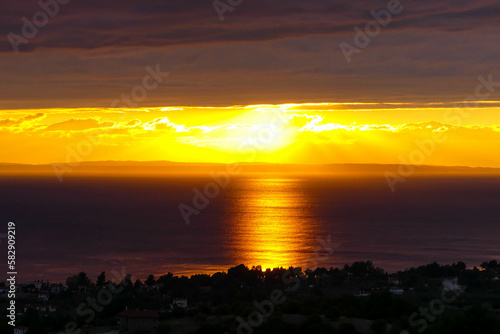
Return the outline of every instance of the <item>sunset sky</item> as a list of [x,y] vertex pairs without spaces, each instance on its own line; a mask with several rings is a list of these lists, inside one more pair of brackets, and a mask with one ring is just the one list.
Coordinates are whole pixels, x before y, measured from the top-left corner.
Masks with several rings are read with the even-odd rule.
[[433,141],[432,149],[425,153],[424,165],[500,166],[500,114],[499,25],[500,3],[490,0],[400,1],[401,9],[359,53],[353,53],[348,63],[340,47],[342,42],[355,45],[355,26],[364,31],[367,23],[374,20],[373,14],[386,10],[390,1],[244,1],[224,12],[222,22],[213,1],[66,1],[58,3],[57,13],[31,37],[13,48],[12,36],[23,36],[23,26],[42,10],[38,1],[11,1],[3,4],[0,22],[0,162],[40,164],[65,161],[76,151],[81,160],[163,160],[193,162],[255,161],[289,163],[400,163],[416,150],[423,150],[418,143]]

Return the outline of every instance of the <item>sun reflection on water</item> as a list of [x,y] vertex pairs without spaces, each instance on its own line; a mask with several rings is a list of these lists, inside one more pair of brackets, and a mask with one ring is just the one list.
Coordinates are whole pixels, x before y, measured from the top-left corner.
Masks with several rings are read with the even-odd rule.
[[258,179],[242,182],[238,185],[231,201],[226,243],[230,257],[236,261],[251,267],[261,265],[263,269],[291,265],[297,266],[306,264],[313,254],[316,246],[314,242],[319,232],[319,223],[312,218],[310,202],[302,190],[303,180],[297,179],[274,179]]

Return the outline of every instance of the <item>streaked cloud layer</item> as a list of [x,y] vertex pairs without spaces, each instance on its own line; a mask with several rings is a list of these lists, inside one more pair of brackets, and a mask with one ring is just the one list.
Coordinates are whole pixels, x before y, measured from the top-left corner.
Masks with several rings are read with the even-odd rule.
[[[224,24],[220,23],[212,1],[203,0],[181,1],[150,0],[146,1],[133,0],[104,1],[89,0],[84,2],[72,1],[60,7],[59,12],[40,33],[40,37],[27,45],[26,52],[41,48],[71,48],[84,50],[115,47],[156,47],[173,45],[257,41],[263,41],[319,35],[351,33],[354,25],[362,24],[371,19],[368,13],[372,10],[376,11],[387,7],[387,1],[358,0],[354,2],[346,0],[321,0],[312,2],[295,0],[262,1],[244,1],[232,11],[226,11]],[[494,26],[500,13],[500,4],[493,0],[467,1],[455,0],[443,1],[401,1],[406,13],[394,19],[392,30],[414,29],[425,29],[451,31],[464,31],[488,28]],[[29,17],[41,9],[37,1],[6,3],[1,15],[2,31],[6,33],[20,31],[21,16]],[[4,52],[10,52],[12,48],[4,37],[0,49]]]
[[23,16],[29,19],[41,8],[37,1],[7,2],[0,13],[0,72],[0,108],[109,107],[112,102],[141,82],[147,66],[158,66],[172,74],[140,103],[140,107],[173,105],[222,106],[245,104],[325,101],[426,102],[461,100],[472,92],[477,76],[492,73],[495,78],[500,78],[498,69],[500,32],[496,23],[500,9],[498,2],[490,0],[470,1],[449,0],[441,1],[401,1],[404,10],[391,21],[360,55],[353,55],[353,62],[348,66],[338,45],[342,42],[353,42],[355,26],[362,27],[373,18],[369,12],[385,9],[388,1],[244,1],[231,12],[226,12],[224,21],[220,22],[212,1],[72,1],[59,7],[59,12],[26,44],[19,45],[20,53],[15,53],[7,37],[9,33],[21,34]]

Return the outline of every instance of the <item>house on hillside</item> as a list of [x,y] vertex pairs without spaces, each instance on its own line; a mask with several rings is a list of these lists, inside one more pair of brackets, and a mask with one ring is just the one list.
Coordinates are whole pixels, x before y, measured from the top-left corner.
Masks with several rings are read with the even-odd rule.
[[396,295],[400,295],[404,294],[405,291],[402,289],[398,287],[392,287],[394,288],[390,288],[389,291],[392,294]]
[[173,302],[171,306],[173,310],[174,307],[179,307],[184,309],[188,309],[188,307],[187,298],[175,298],[174,297]]
[[14,332],[12,333],[17,334],[23,334],[27,333],[28,329],[28,327],[23,326],[19,326],[14,328]]
[[57,294],[62,292],[63,291],[63,287],[62,284],[58,284],[52,283],[50,286],[50,291],[53,293]]
[[47,302],[49,299],[49,294],[47,293],[39,293],[38,296],[38,300],[40,301]]
[[400,280],[396,277],[389,277],[388,280],[389,283],[395,285],[396,285],[396,286],[401,284]]
[[359,290],[361,291],[356,291],[353,295],[357,297],[365,297],[370,296],[371,293],[366,291],[363,291]]

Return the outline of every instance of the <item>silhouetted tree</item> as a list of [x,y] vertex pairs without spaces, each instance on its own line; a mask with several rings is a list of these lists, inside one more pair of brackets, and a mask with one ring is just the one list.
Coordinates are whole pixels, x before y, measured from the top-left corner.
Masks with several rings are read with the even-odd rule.
[[146,285],[148,286],[152,286],[156,284],[156,279],[155,281],[154,275],[150,274],[147,278],[145,282]]
[[82,288],[87,287],[91,285],[91,283],[87,276],[85,272],[81,272],[77,275],[74,275],[70,277],[67,278],[66,283],[67,286],[70,291],[75,291]]
[[460,261],[458,263],[454,264],[456,269],[459,271],[464,271],[466,268],[466,264],[464,262]]
[[133,285],[132,281],[131,274],[127,274],[121,281],[121,285],[125,287],[125,290],[131,291],[129,290],[133,289]]
[[141,286],[142,288],[144,284],[138,279],[137,279],[134,284],[134,288],[137,290],[141,288]]
[[88,278],[86,273],[85,272],[81,272],[78,274],[78,278],[77,280],[79,287],[86,287],[91,285],[91,281]]
[[493,261],[485,262],[484,262],[480,265],[484,270],[495,271],[498,269],[498,262],[495,260],[491,260]]
[[166,287],[170,286],[173,278],[173,274],[169,272],[169,273],[160,276],[157,281],[158,284],[162,284],[165,288]]
[[96,286],[101,287],[105,285],[106,283],[106,277],[105,272],[103,272],[97,277]]

